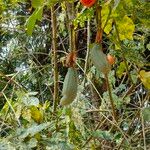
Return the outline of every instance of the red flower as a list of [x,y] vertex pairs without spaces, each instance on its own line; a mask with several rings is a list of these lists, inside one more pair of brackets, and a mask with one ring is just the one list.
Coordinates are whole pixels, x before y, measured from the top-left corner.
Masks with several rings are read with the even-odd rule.
[[96,0],[80,0],[80,1],[82,4],[83,5],[87,7],[90,7],[95,4]]

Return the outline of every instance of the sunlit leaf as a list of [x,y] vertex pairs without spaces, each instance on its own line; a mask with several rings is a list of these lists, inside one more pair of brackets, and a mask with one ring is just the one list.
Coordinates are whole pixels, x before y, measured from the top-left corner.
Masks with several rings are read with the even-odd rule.
[[32,6],[32,7],[37,8],[42,6],[44,2],[44,0],[31,0]]
[[41,21],[43,12],[43,7],[39,7],[41,8],[37,9],[36,15],[36,19],[40,21]]
[[22,111],[22,115],[23,119],[24,119],[30,122],[31,120],[31,111],[30,110],[26,108],[27,109],[23,109]]
[[43,115],[41,111],[36,107],[35,106],[31,106],[31,108],[30,106],[31,116],[35,122],[39,123],[42,122],[43,118]]
[[[112,26],[113,19],[110,19],[109,12],[110,14],[110,6],[108,5],[104,5],[102,8],[101,14],[102,18],[102,28],[104,28],[104,32],[107,34],[109,34],[110,30],[111,32]],[[104,27],[105,25],[105,29]]]
[[141,70],[139,74],[140,74],[140,78],[144,86],[148,89],[150,89],[150,71],[148,72],[144,71],[146,70]]
[[118,77],[121,78],[123,74],[126,70],[125,63],[123,62],[122,61],[117,69],[117,73],[116,71]]
[[37,8],[33,13],[28,19],[26,23],[27,30],[27,34],[30,35],[32,35],[33,30],[37,19],[38,20],[40,21],[42,18],[43,11],[43,7],[40,8]]
[[127,39],[132,40],[133,38],[133,34],[135,27],[135,26],[131,18],[130,18],[126,15],[122,18],[117,18],[116,21],[117,27],[119,32],[120,40],[124,40]]

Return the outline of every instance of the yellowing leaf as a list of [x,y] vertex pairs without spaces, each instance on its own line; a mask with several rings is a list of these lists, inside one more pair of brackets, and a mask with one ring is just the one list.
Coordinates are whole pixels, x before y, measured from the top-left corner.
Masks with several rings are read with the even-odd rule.
[[[110,30],[111,32],[112,27],[112,23],[113,19],[111,19],[107,20],[110,12],[109,5],[107,4],[108,5],[104,5],[102,8],[102,13],[101,11],[102,15],[101,13],[102,17],[102,28],[105,26],[104,31],[106,34],[109,34]],[[107,24],[105,23],[107,22]],[[106,24],[106,27],[105,25]]]
[[125,15],[123,18],[116,18],[116,22],[119,33],[120,39],[123,40],[127,39],[132,40],[133,38],[133,34],[135,27],[134,23],[133,23],[132,19]]
[[140,74],[140,78],[144,86],[148,89],[150,89],[150,71],[148,72],[144,71],[146,70],[141,70],[139,74]]
[[32,119],[36,122],[39,123],[41,123],[43,119],[43,115],[41,111],[35,106],[31,106],[30,108],[31,114]]

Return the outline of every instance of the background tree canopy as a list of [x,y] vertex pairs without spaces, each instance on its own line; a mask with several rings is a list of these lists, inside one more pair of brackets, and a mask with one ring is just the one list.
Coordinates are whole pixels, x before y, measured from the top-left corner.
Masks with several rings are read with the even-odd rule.
[[98,150],[102,149],[107,150],[131,149],[148,150],[150,147],[150,45],[150,4],[148,0],[0,0],[0,150],[28,150],[32,149],[41,150]]

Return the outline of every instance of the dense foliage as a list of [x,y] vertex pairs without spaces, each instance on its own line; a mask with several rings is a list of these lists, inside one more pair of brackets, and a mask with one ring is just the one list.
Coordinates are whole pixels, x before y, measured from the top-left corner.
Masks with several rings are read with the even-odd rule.
[[128,150],[132,149],[147,150],[150,148],[150,51],[150,3],[146,0],[60,0],[0,0],[0,150],[28,150],[32,149],[43,150],[73,150],[71,149],[80,150],[98,150],[102,149],[107,150]]

